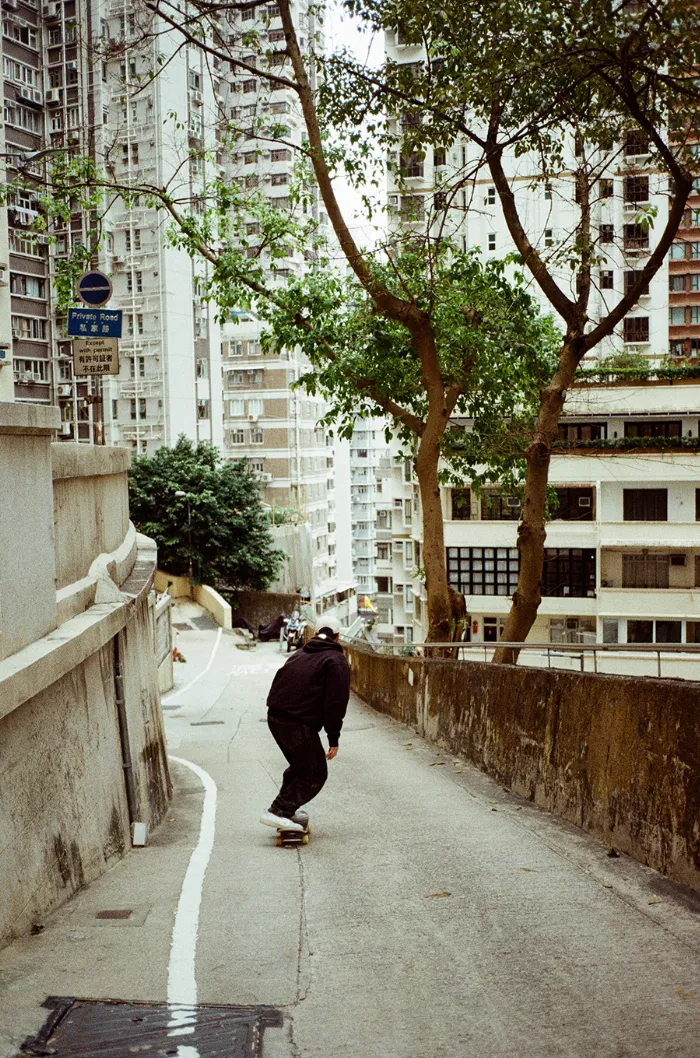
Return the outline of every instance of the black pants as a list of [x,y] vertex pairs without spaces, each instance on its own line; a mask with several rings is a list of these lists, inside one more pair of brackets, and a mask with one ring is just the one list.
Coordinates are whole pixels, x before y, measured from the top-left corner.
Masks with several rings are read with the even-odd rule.
[[289,766],[284,773],[281,789],[270,807],[272,813],[289,818],[303,805],[307,803],[318,794],[326,782],[328,771],[325,753],[319,734],[307,725],[293,722],[268,714],[268,726],[274,738],[288,762]]

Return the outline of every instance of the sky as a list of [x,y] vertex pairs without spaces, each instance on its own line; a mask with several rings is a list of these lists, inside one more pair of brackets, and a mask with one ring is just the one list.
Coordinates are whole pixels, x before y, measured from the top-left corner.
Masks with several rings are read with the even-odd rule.
[[[359,21],[351,17],[336,0],[328,5],[325,24],[328,51],[347,47],[358,60],[372,67],[378,67],[384,60],[384,45],[383,36],[369,33],[361,28]],[[377,234],[374,227],[364,218],[360,192],[348,186],[346,181],[339,179],[336,183],[336,192],[345,216],[354,237],[363,248],[371,246],[376,242]],[[378,217],[377,222],[383,225],[383,217]]]

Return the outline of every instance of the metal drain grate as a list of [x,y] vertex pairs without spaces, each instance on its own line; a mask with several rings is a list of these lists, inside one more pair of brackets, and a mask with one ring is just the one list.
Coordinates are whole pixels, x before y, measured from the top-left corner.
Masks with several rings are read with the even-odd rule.
[[153,1058],[174,1058],[181,1048],[202,1058],[261,1058],[262,1038],[266,1027],[282,1027],[283,1017],[279,1010],[267,1007],[199,1006],[194,1008],[170,1007],[164,1004],[129,1003],[109,1000],[103,1001],[82,1000],[69,997],[49,997],[43,1005],[52,1011],[40,1033],[24,1041],[22,1053],[55,1058],[122,1058],[131,1053]]

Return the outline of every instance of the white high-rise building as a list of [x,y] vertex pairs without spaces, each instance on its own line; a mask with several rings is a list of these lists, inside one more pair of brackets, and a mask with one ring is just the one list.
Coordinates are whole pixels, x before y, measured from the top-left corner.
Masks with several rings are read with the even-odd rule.
[[[681,228],[666,261],[626,318],[587,358],[586,365],[609,369],[625,353],[638,372],[634,378],[613,375],[574,385],[568,395],[559,435],[568,447],[554,450],[550,474],[560,504],[547,528],[542,604],[529,640],[543,642],[700,643],[700,386],[691,371],[672,384],[663,373],[670,364],[693,367],[700,342],[700,176]],[[477,495],[467,481],[463,489],[442,489],[449,583],[464,594],[469,615],[467,635],[478,642],[495,643],[501,634],[520,569],[515,536],[520,515],[520,499],[494,486]],[[629,134],[592,189],[592,225],[602,262],[595,268],[590,318],[601,318],[622,296],[654,248],[668,213],[667,181],[649,168],[646,145],[638,134]],[[390,177],[388,195],[394,225],[435,237],[441,225],[464,250],[479,247],[484,258],[501,258],[515,249],[500,209],[497,193],[485,169],[450,198],[448,185],[476,161],[472,146],[458,138],[447,150],[428,150],[426,158],[403,159],[401,183]],[[576,224],[575,186],[571,169],[548,182],[535,179],[525,156],[505,160],[528,236],[544,257],[554,261],[557,251]],[[418,575],[412,581],[413,637],[426,638],[425,585]],[[421,62],[422,47],[399,42],[399,34],[387,34],[387,54],[398,63]],[[418,494],[414,495],[413,557],[419,573],[422,535]],[[638,221],[640,206],[656,209],[655,224],[648,229]],[[606,670],[640,671],[636,662],[618,657]],[[553,311],[533,281],[530,288],[546,312]],[[571,167],[587,146],[571,142]],[[556,278],[569,293],[571,277],[562,267]],[[396,581],[384,581],[380,584],[395,592]]]

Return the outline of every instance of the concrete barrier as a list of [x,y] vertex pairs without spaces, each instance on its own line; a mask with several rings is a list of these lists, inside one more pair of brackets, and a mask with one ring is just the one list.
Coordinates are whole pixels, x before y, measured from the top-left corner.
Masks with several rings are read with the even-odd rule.
[[164,817],[171,793],[154,650],[151,589],[156,565],[156,544],[135,532],[128,519],[127,454],[118,450],[50,444],[59,419],[57,409],[0,403],[0,449],[7,472],[0,479],[0,706],[0,947],[22,932],[114,863],[130,846],[130,826],[136,820],[152,827]]
[[221,627],[230,630],[232,626],[232,608],[215,589],[205,585],[196,585],[193,590],[194,601],[207,610]]
[[345,648],[351,667],[353,689],[372,707],[412,726],[440,746],[462,755],[509,789],[577,825],[611,846],[700,892],[700,683],[561,671],[448,660],[381,656],[356,645]]

